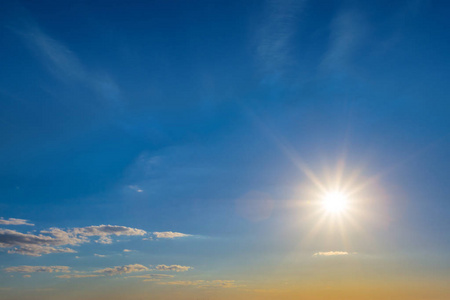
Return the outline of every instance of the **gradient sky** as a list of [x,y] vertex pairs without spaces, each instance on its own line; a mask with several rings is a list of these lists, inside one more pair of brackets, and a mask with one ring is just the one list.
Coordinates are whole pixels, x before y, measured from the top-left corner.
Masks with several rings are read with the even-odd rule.
[[[450,17],[450,4],[445,1],[315,1],[311,0],[223,1],[153,0],[149,1],[0,1],[0,299],[158,299],[280,299],[379,300],[383,299],[441,300],[450,298],[450,134]],[[325,193],[339,189],[348,195],[348,209],[340,214],[327,213],[320,204]]]

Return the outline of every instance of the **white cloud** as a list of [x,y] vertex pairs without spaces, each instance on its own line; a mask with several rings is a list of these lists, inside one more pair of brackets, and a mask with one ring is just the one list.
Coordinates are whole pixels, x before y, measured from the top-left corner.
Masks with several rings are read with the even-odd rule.
[[166,238],[170,239],[179,237],[183,237],[192,236],[189,234],[180,233],[178,232],[167,231],[165,232],[153,232],[154,235],[158,238]]
[[163,285],[173,285],[190,286],[194,286],[200,288],[211,288],[215,287],[220,288],[231,288],[236,287],[235,281],[233,280],[196,280],[194,281],[176,281],[162,282],[158,282],[158,284]]
[[56,237],[48,236],[40,234],[39,235],[29,234],[25,234],[12,230],[0,229],[0,248],[14,248],[10,250],[9,249],[8,253],[16,253],[24,255],[36,256],[40,256],[41,254],[58,253],[72,253],[76,252],[73,249],[56,247],[54,246],[58,246],[70,244],[70,242],[60,238]]
[[106,255],[94,254],[94,256],[103,258],[107,256]]
[[44,230],[39,234],[22,233],[14,230],[0,229],[0,248],[12,248],[7,253],[16,253],[25,255],[38,256],[43,254],[58,253],[75,253],[76,251],[70,248],[63,248],[60,246],[69,245],[74,246],[90,242],[89,237],[99,237],[95,242],[106,244],[112,243],[111,236],[142,236],[146,234],[146,231],[139,229],[122,226],[108,225],[100,225],[98,226],[93,226],[64,230],[57,228],[51,228],[48,230]]
[[187,271],[190,269],[192,269],[193,268],[189,266],[173,265],[168,266],[166,265],[159,265],[155,267],[156,270],[163,271],[169,271],[182,272]]
[[92,226],[80,228],[75,228],[71,230],[75,235],[88,236],[98,236],[103,237],[115,235],[116,236],[123,236],[121,235],[130,236],[141,236],[146,234],[146,231],[139,229],[122,226],[108,225],[102,225],[98,226]]
[[28,220],[23,219],[11,218],[7,219],[7,220],[3,218],[0,218],[0,225],[23,225],[34,226],[34,224],[28,223]]
[[128,187],[133,190],[140,193],[144,191],[138,186],[136,185],[129,185]]
[[116,266],[111,268],[107,268],[95,271],[95,273],[99,273],[104,274],[111,276],[127,273],[137,272],[148,271],[148,268],[142,265],[138,264],[133,264],[129,265],[121,266]]
[[132,252],[136,250],[124,249],[123,252]]
[[347,255],[350,253],[343,251],[330,251],[326,252],[320,252],[314,253],[314,256],[338,256]]
[[4,269],[5,272],[14,272],[27,273],[46,272],[50,273],[57,272],[70,272],[70,267],[66,266],[31,266],[23,265],[25,266],[21,266],[9,267]]

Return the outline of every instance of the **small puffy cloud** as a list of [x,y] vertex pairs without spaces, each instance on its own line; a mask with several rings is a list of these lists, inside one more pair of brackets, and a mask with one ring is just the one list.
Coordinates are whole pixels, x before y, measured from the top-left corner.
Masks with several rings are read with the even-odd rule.
[[159,265],[155,267],[156,270],[161,271],[169,271],[182,272],[187,271],[190,269],[192,269],[193,268],[189,266],[173,265],[168,266],[166,265]]
[[104,275],[90,274],[67,274],[65,275],[60,275],[55,277],[60,278],[67,279],[78,278],[83,278],[100,277]]
[[132,190],[133,190],[137,192],[142,193],[143,191],[139,186],[135,185],[129,185],[128,187]]
[[94,256],[103,258],[107,256],[106,255],[96,254],[94,254]]
[[330,251],[326,252],[320,252],[314,253],[314,256],[338,256],[347,255],[350,253],[343,251]]
[[190,234],[178,233],[180,232],[165,231],[167,232],[153,232],[154,235],[158,238],[162,238],[171,239],[180,237],[184,237],[191,236]]
[[175,285],[188,286],[192,286],[200,288],[231,288],[236,287],[235,281],[233,280],[197,280],[193,281],[176,281],[162,282],[158,282],[158,284],[163,285]]
[[30,223],[28,223],[28,220],[22,219],[18,219],[14,218],[4,219],[3,217],[1,218],[0,219],[0,225],[21,225],[34,226],[34,224]]
[[18,266],[5,268],[4,271],[7,272],[32,273],[43,272],[53,273],[54,272],[70,272],[70,267],[66,266],[30,266],[24,265],[22,266]]
[[135,251],[136,250],[124,249],[123,252],[128,252],[126,253],[131,252]]
[[129,273],[146,271],[149,269],[148,268],[140,264],[133,264],[129,265],[121,266],[116,266],[111,268],[107,268],[95,271],[95,273],[99,273],[111,276],[117,275],[125,273]]

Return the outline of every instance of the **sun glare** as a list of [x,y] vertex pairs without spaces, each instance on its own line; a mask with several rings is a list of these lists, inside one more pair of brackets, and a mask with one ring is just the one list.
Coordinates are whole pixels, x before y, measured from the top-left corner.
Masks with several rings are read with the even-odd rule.
[[347,196],[341,192],[336,191],[334,192],[329,192],[324,195],[323,198],[322,204],[325,209],[326,210],[331,213],[338,213],[343,212],[347,208],[347,204],[348,200]]

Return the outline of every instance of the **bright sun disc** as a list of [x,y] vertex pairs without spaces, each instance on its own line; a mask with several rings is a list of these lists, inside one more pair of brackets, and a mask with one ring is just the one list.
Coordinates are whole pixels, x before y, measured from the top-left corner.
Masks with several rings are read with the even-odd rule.
[[347,206],[347,196],[340,192],[330,192],[326,194],[325,194],[323,198],[323,202],[322,202],[325,209],[329,212],[333,213],[337,213],[341,212],[345,210]]

